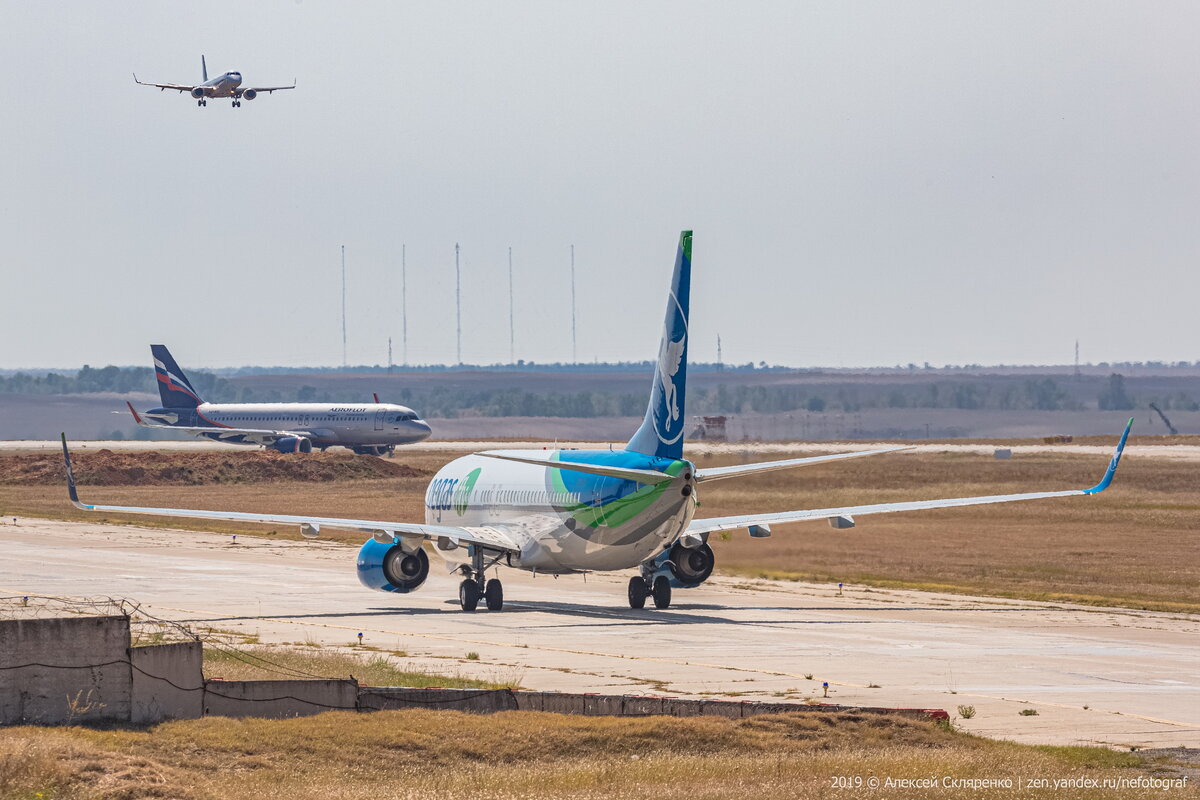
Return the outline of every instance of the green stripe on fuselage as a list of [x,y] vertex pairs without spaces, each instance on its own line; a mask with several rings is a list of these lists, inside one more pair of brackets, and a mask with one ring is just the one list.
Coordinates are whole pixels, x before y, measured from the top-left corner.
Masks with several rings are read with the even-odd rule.
[[[663,482],[652,485],[642,485],[637,491],[598,506],[590,505],[586,503],[562,507],[558,510],[571,514],[578,524],[594,528],[599,527],[615,527],[625,524],[644,511],[670,486],[672,482]],[[662,471],[675,478],[688,463],[681,460],[675,460]],[[567,489],[561,477],[561,470],[556,469],[551,472],[554,491],[566,493]]]

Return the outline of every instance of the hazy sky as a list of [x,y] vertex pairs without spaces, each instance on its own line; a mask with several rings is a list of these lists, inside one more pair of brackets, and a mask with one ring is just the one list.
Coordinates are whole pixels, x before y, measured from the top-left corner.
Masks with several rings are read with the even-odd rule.
[[[184,366],[341,363],[339,245],[347,245],[350,362],[385,363],[389,335],[401,362],[400,251],[407,244],[409,361],[421,364],[455,359],[453,245],[462,243],[463,358],[469,362],[508,361],[507,247],[514,247],[518,359],[570,360],[569,244],[577,245],[579,360],[653,359],[678,230],[695,228],[691,358],[711,361],[720,333],[726,361],[844,366],[907,363],[1066,363],[1078,336],[1084,360],[1200,360],[1200,53],[1197,3],[601,2],[38,2],[0,0],[0,70],[8,83],[0,113],[4,154],[0,161],[0,367],[145,364],[150,342],[168,343]],[[238,68],[249,86],[299,82],[299,88],[243,103],[241,109],[138,86],[131,81],[199,82],[201,52],[213,73]]]

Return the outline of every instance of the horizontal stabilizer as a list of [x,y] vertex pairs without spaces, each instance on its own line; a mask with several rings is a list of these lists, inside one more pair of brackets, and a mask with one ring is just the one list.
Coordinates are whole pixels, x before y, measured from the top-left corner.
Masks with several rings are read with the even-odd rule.
[[810,457],[701,469],[696,469],[696,478],[697,482],[716,480],[747,475],[776,470],[833,461],[898,452],[912,449],[912,447],[889,448],[832,454]]
[[476,455],[558,469],[574,471],[633,481],[644,484],[652,485],[672,480],[672,476],[660,471],[592,464],[521,456],[493,451],[476,453]]

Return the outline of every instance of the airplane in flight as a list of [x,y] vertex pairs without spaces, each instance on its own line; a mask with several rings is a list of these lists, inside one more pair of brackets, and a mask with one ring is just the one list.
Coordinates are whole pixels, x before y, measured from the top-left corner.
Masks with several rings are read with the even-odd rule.
[[342,446],[361,454],[384,455],[394,451],[395,446],[423,441],[432,430],[412,409],[400,405],[379,403],[377,396],[374,404],[320,403],[264,403],[212,404],[203,400],[164,345],[150,345],[162,407],[140,413],[127,403],[136,423],[147,428],[180,431],[222,442],[263,446],[283,453],[310,453],[315,446],[322,450],[332,446]]
[[1100,482],[1091,488],[772,512],[696,519],[698,491],[710,482],[805,465],[877,455],[907,448],[889,448],[702,469],[683,457],[692,231],[681,233],[657,363],[644,420],[624,448],[592,451],[563,449],[553,451],[505,450],[484,451],[453,460],[436,474],[426,490],[424,523],[205,510],[82,504],[73,479],[65,435],[63,445],[71,503],[84,510],[297,525],[306,537],[318,536],[322,527],[360,531],[372,534],[357,554],[359,582],[371,589],[404,594],[422,586],[431,571],[427,550],[445,559],[462,576],[458,598],[463,611],[475,611],[481,599],[491,611],[504,607],[501,579],[485,577],[497,564],[538,573],[564,574],[637,569],[627,585],[628,606],[640,610],[650,598],[657,609],[669,608],[673,590],[698,587],[712,574],[716,560],[707,538],[717,532],[746,528],[751,537],[770,537],[772,525],[825,518],[836,530],[854,527],[856,517],[873,514],[1098,494],[1111,484],[1132,425],[1130,419]]
[[192,84],[148,83],[138,80],[136,74],[133,75],[135,82],[140,85],[156,87],[165,90],[169,89],[188,93],[197,100],[198,106],[206,106],[209,98],[232,98],[232,107],[240,107],[242,98],[248,101],[255,99],[259,93],[273,93],[274,91],[292,89],[296,87],[296,82],[289,86],[259,87],[241,87],[242,77],[241,72],[233,71],[226,72],[209,80],[205,59],[202,54],[202,84]]

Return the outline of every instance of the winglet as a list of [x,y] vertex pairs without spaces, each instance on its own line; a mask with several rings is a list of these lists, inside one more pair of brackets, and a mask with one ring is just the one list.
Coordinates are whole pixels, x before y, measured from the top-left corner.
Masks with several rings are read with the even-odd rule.
[[78,508],[85,510],[91,510],[92,506],[84,504],[79,500],[66,438],[64,431],[61,435],[67,481],[68,491],[71,503]]
[[380,404],[380,400],[378,395],[376,392],[372,392],[375,405],[376,404]]
[[1105,474],[1099,483],[1095,486],[1089,489],[1084,490],[1084,494],[1095,494],[1103,491],[1108,488],[1112,481],[1119,463],[1122,453],[1131,430],[1134,419],[1130,418],[1116,448]]
[[126,401],[126,404],[132,415],[136,423],[140,426],[145,425],[141,417],[129,401]]

